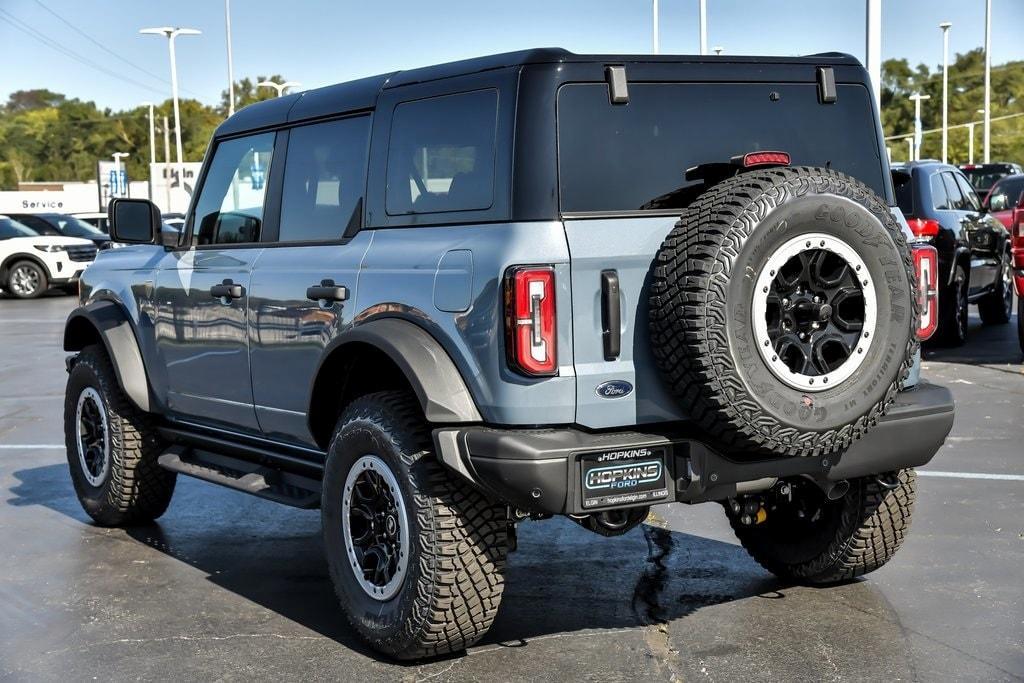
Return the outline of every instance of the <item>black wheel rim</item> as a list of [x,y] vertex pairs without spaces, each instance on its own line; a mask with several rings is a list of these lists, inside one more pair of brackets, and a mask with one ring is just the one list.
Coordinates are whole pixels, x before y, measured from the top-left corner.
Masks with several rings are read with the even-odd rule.
[[966,285],[966,277],[961,269],[956,272],[955,289],[957,304],[955,314],[955,321],[958,334],[961,339],[966,338],[967,331],[968,311],[968,301]]
[[1001,276],[1002,277],[1003,297],[1003,301],[1005,316],[1008,320],[1012,316],[1014,283],[1013,282],[1012,268],[1009,259],[1004,260]]
[[93,486],[99,486],[103,483],[109,468],[109,429],[103,401],[98,392],[93,387],[86,387],[79,396],[76,412],[76,429],[77,443],[80,465],[87,481]]
[[866,264],[850,245],[831,235],[809,234],[788,241],[769,256],[755,284],[752,314],[758,348],[772,372],[784,382],[803,391],[820,391],[833,387],[849,378],[863,360],[875,328],[876,306],[874,291],[870,286]]
[[401,587],[408,561],[409,547],[409,533],[404,501],[396,479],[385,463],[377,456],[367,455],[357,460],[347,477],[343,499],[344,530],[346,550],[355,578],[365,592],[374,599],[385,600],[393,596]]

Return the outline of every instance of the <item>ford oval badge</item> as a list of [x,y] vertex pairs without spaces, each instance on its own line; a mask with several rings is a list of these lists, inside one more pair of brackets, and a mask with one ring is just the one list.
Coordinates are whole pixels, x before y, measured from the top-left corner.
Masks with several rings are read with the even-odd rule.
[[620,398],[629,395],[633,390],[633,385],[626,381],[622,380],[612,380],[602,383],[596,387],[596,392],[599,397],[606,398]]

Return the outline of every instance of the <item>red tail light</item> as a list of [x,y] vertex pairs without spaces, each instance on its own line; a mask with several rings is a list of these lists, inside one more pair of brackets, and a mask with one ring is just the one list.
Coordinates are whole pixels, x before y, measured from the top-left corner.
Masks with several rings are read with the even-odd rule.
[[507,273],[505,287],[507,350],[508,360],[512,368],[524,374],[534,376],[548,376],[557,374],[555,275],[553,267],[513,267]]
[[940,225],[937,221],[929,219],[913,218],[908,218],[907,222],[913,234],[918,237],[933,237],[938,235],[940,229]]
[[741,165],[745,168],[773,165],[784,165],[788,166],[791,162],[791,158],[788,153],[775,151],[764,151],[760,152],[753,152],[743,155]]
[[1016,292],[1019,297],[1024,297],[1024,209],[1016,209],[1014,213],[1014,220],[1011,233],[1012,243],[1012,263],[1014,270],[1014,279]]
[[923,341],[928,339],[935,333],[938,323],[938,263],[937,250],[933,246],[925,244],[913,244],[912,250],[917,280],[917,294],[920,311],[920,316],[916,333],[919,340]]

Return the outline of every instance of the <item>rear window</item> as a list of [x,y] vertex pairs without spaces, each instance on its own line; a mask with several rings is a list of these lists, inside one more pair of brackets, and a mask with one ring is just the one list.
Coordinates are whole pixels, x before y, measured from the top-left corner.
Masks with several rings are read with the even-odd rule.
[[561,209],[565,212],[608,212],[677,209],[687,206],[704,186],[701,180],[685,181],[686,169],[704,163],[727,162],[731,157],[753,151],[774,150],[790,153],[793,165],[829,166],[858,178],[884,198],[887,193],[868,91],[860,85],[839,85],[837,103],[826,105],[818,103],[816,84],[771,84],[629,83],[629,104],[611,105],[606,83],[563,85],[558,94],[558,143]]
[[913,186],[912,177],[910,173],[903,171],[893,171],[892,174],[893,185],[896,202],[904,216],[914,216]]

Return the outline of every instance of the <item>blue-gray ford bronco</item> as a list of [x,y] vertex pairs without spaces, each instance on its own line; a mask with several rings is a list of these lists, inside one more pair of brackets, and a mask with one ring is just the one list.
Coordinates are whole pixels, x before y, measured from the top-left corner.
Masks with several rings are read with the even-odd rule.
[[64,430],[73,485],[86,512],[100,525],[149,524],[168,508],[178,475],[187,475],[288,505],[320,509],[327,561],[344,616],[372,647],[394,658],[421,658],[464,649],[486,633],[499,609],[507,554],[515,549],[517,523],[563,515],[601,536],[624,534],[645,520],[652,504],[720,503],[743,546],[768,570],[788,581],[827,585],[873,571],[894,556],[908,528],[915,495],[915,469],[932,459],[953,425],[949,390],[920,381],[918,348],[937,312],[932,247],[914,248],[896,204],[869,75],[853,57],[834,53],[788,58],[577,55],[559,49],[537,49],[382,75],[273,99],[247,107],[222,123],[212,139],[182,233],[162,227],[158,208],[144,199],[117,199],[109,207],[113,238],[129,247],[104,251],[81,279],[80,304],[68,318],[63,343],[69,357]]

